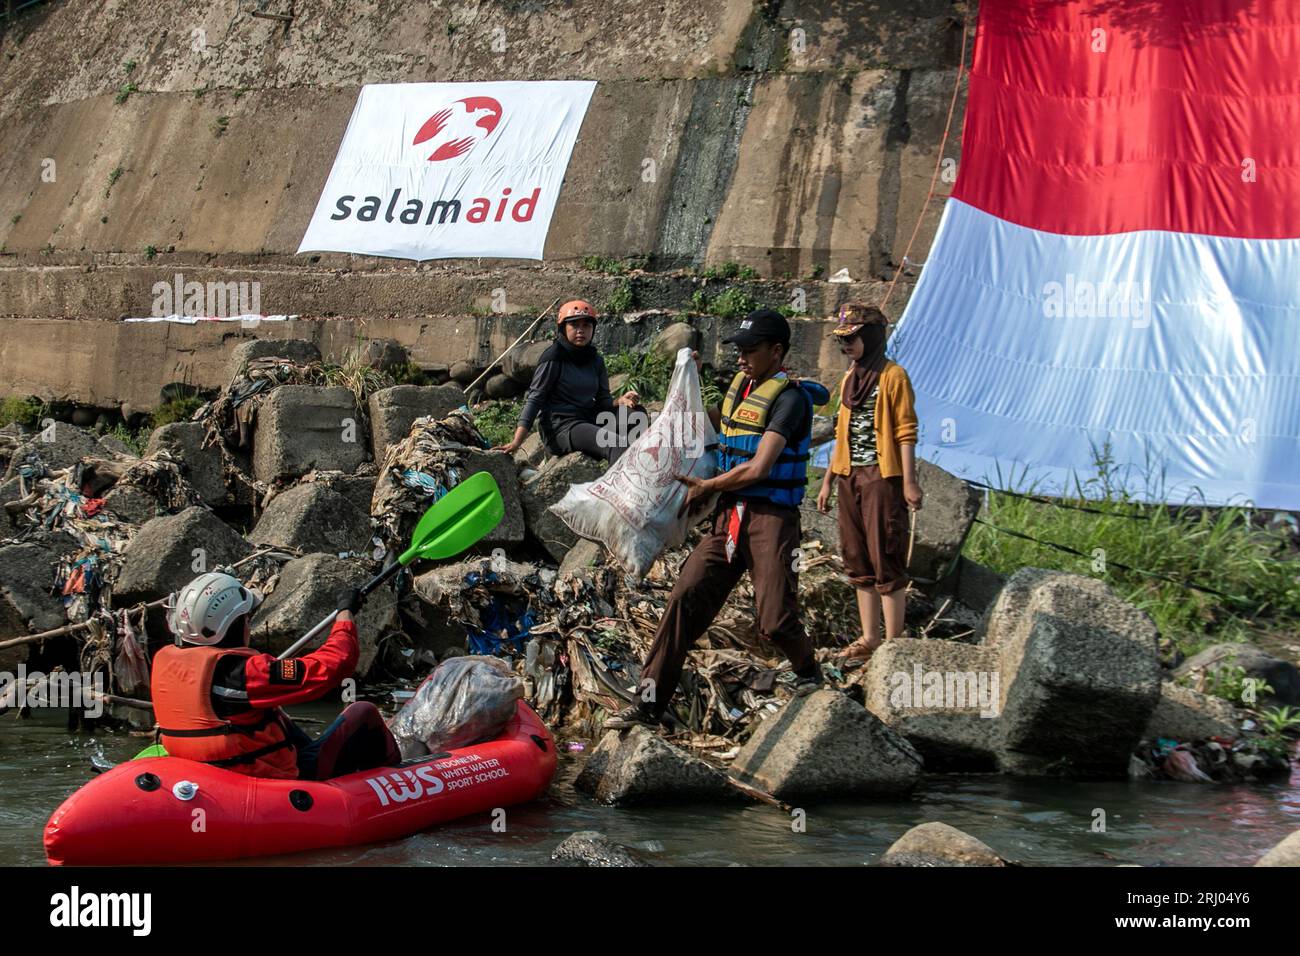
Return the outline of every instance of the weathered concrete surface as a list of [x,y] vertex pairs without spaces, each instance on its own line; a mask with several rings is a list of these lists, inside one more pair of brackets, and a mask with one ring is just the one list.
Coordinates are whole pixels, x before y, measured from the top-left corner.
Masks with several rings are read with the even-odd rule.
[[669,743],[644,727],[634,727],[624,732],[608,731],[590,756],[573,785],[605,804],[659,803],[670,801],[693,801],[713,802],[743,799],[738,791],[729,784],[721,771]]
[[352,472],[367,459],[369,452],[365,420],[357,406],[353,395],[347,388],[300,385],[284,385],[273,390],[259,408],[254,435],[253,465],[257,479],[267,482],[299,477],[314,469]]
[[533,477],[522,483],[520,493],[527,528],[557,564],[562,562],[579,539],[559,517],[549,510],[550,506],[561,500],[572,485],[593,481],[605,472],[605,465],[579,452],[574,452],[565,456],[548,460]]
[[184,475],[206,505],[217,506],[226,503],[229,495],[224,478],[224,462],[220,451],[216,446],[204,447],[207,427],[197,422],[174,422],[155,429],[150,435],[145,454],[147,458],[161,451],[167,451],[180,462]]
[[1143,734],[1143,739],[1151,742],[1162,736],[1180,742],[1191,742],[1216,737],[1235,739],[1239,734],[1239,721],[1233,707],[1223,699],[1199,693],[1193,689],[1166,680],[1161,686],[1161,696]]
[[851,796],[896,796],[910,792],[920,780],[924,761],[914,747],[867,710],[839,691],[824,690],[790,700],[781,710],[764,718],[735,758],[731,770],[738,779],[783,798],[841,798]]
[[374,392],[368,399],[373,457],[376,462],[382,462],[388,446],[406,438],[415,419],[424,416],[441,418],[465,402],[464,392],[457,385],[430,386],[400,385]]
[[349,551],[366,552],[372,536],[368,512],[358,509],[352,500],[318,482],[306,482],[294,486],[275,496],[268,505],[249,537],[250,543],[297,549],[305,553],[322,552],[336,554]]
[[113,589],[114,607],[128,607],[139,601],[152,601],[179,589],[203,571],[234,563],[252,552],[252,545],[208,510],[195,506],[174,515],[155,518],[141,527],[124,552]]

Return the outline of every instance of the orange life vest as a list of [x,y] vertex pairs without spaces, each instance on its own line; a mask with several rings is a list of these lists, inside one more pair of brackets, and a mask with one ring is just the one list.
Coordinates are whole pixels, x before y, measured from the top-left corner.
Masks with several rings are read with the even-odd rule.
[[226,656],[250,657],[260,653],[249,648],[185,647],[167,646],[158,651],[153,662],[152,697],[161,740],[169,755],[206,763],[256,777],[297,778],[296,749],[287,738],[278,709],[254,710],[228,718],[217,716],[211,701],[214,674],[219,661]]

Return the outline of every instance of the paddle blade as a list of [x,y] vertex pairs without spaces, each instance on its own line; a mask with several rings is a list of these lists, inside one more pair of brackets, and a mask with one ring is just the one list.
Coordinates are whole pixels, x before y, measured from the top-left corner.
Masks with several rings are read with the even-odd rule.
[[488,471],[473,474],[453,488],[429,508],[416,526],[410,546],[397,560],[404,566],[418,557],[430,560],[437,560],[455,556],[475,544],[497,527],[504,516],[504,503],[497,483]]
[[160,744],[156,744],[146,748],[136,755],[135,759],[142,759],[156,757],[163,757],[168,756],[167,752],[164,746]]

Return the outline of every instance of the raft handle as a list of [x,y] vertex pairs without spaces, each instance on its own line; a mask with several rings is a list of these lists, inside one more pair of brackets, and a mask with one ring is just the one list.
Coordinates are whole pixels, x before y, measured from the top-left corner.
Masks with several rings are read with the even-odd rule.
[[161,781],[159,777],[152,773],[147,772],[139,775],[135,778],[135,783],[140,790],[147,792],[151,792],[159,789],[161,785]]
[[547,752],[547,747],[545,739],[538,735],[534,734],[530,735],[532,740],[539,748],[543,752]]
[[299,811],[305,812],[311,809],[314,801],[310,793],[301,789],[293,789],[289,795],[289,799],[292,806]]

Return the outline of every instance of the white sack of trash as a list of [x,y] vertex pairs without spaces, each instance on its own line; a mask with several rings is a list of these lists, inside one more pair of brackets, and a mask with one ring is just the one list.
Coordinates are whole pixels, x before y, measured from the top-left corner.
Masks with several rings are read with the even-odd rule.
[[516,712],[516,702],[524,696],[523,683],[502,659],[482,656],[457,656],[440,663],[391,721],[389,727],[400,748],[404,760],[481,743],[499,736]]
[[628,574],[640,580],[663,550],[681,544],[692,521],[699,516],[677,515],[688,489],[673,476],[680,474],[709,479],[716,471],[717,434],[707,416],[701,396],[699,374],[689,348],[679,350],[662,412],[597,481],[572,486],[563,498],[549,508],[579,536],[601,543]]

